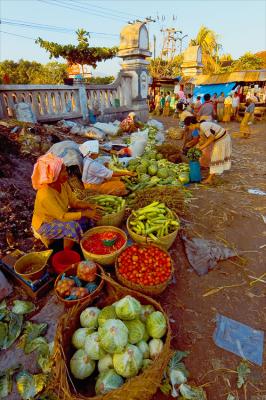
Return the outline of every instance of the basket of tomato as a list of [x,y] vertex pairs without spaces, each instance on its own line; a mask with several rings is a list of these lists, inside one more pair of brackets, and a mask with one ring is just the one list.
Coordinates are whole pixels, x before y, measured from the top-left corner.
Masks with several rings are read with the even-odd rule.
[[67,307],[71,307],[84,301],[91,302],[99,296],[104,284],[103,276],[104,272],[101,266],[92,261],[81,261],[80,263],[74,264],[58,276],[55,282],[55,291],[58,298]]
[[173,262],[168,252],[156,245],[134,244],[124,250],[117,259],[115,268],[118,281],[125,286],[129,288],[150,296],[161,294],[167,287],[171,281],[174,271]]
[[81,248],[85,259],[94,261],[102,265],[114,265],[116,258],[123,250],[126,246],[127,242],[127,237],[125,233],[120,229],[116,227],[112,226],[101,226],[93,228],[86,232],[82,239],[80,243]]

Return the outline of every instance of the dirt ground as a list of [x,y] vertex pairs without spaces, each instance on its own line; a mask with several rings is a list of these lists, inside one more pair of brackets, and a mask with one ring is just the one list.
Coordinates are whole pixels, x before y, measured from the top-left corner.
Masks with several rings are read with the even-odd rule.
[[[186,257],[182,241],[179,237],[170,252],[175,262],[175,280],[159,300],[169,315],[173,332],[172,348],[191,351],[184,363],[190,371],[190,384],[204,385],[209,400],[226,400],[229,393],[234,394],[240,400],[266,400],[266,385],[265,350],[263,367],[250,365],[251,372],[246,387],[237,391],[235,370],[242,359],[217,347],[212,338],[215,327],[215,316],[219,313],[260,330],[266,330],[266,296],[265,283],[258,282],[251,287],[250,282],[265,273],[266,227],[263,217],[266,213],[265,197],[248,193],[248,189],[255,188],[266,191],[265,133],[266,123],[260,122],[252,126],[252,135],[250,139],[233,138],[233,162],[231,171],[218,179],[215,186],[190,185],[193,197],[183,224],[185,229],[194,236],[220,241],[236,249],[239,257],[219,263],[218,267],[201,278],[191,269]],[[1,208],[0,223],[1,246],[2,254],[9,250],[9,244],[29,251],[34,243],[30,230],[30,223],[34,194],[30,186],[30,177],[32,170],[32,160],[20,159],[15,149],[9,150],[1,154],[0,195]],[[203,294],[211,289],[231,285],[240,285],[236,287],[224,288],[217,293],[203,298]],[[167,128],[177,123],[170,118],[160,118]],[[169,398],[158,391],[152,400],[163,400]],[[228,127],[230,132],[236,131],[239,124],[230,123]],[[16,224],[21,227],[16,231]]]
[[[192,185],[193,199],[187,216],[186,229],[198,237],[217,240],[235,248],[240,257],[218,263],[218,267],[201,278],[190,268],[180,238],[175,244],[171,251],[176,264],[175,283],[161,296],[160,300],[172,321],[173,338],[173,348],[190,351],[190,355],[185,359],[185,363],[190,371],[192,384],[204,385],[209,400],[225,400],[230,392],[242,400],[262,400],[266,398],[266,351],[264,351],[264,367],[250,365],[251,372],[245,389],[236,390],[236,374],[225,370],[235,370],[241,361],[239,357],[217,347],[212,338],[215,327],[215,318],[217,313],[221,314],[260,330],[266,330],[266,284],[260,282],[250,287],[250,282],[266,272],[266,226],[263,218],[266,214],[266,206],[265,197],[248,193],[248,189],[255,188],[266,191],[266,163],[265,154],[266,148],[265,139],[266,123],[259,122],[252,126],[252,136],[249,140],[238,138],[233,139],[233,158],[232,169],[221,178],[213,188],[200,185]],[[225,288],[215,294],[203,298],[204,293],[214,288],[239,284],[239,287]],[[230,123],[228,127],[231,133],[237,130],[239,123]],[[172,398],[158,392],[153,400]],[[173,122],[169,119],[159,119],[167,126],[171,126]]]

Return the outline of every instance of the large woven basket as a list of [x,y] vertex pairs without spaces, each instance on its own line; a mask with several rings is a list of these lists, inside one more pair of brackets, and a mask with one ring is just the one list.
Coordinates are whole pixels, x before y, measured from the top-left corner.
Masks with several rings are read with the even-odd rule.
[[175,240],[177,236],[179,229],[177,229],[173,232],[167,235],[160,238],[155,242],[154,240],[147,236],[142,236],[137,234],[131,229],[130,222],[132,216],[131,214],[127,220],[127,229],[130,236],[136,243],[143,244],[153,243],[166,250],[167,250],[171,247]]
[[[102,276],[104,272],[102,268],[98,263],[97,266],[97,277],[100,281],[100,282],[96,290],[84,297],[80,299],[74,300],[66,300],[60,296],[55,288],[55,292],[58,299],[68,308],[68,307],[72,307],[84,303],[82,302],[86,302],[86,304],[89,304],[100,295],[104,285],[104,280],[103,282]],[[56,288],[57,284],[61,279],[63,274],[67,276],[75,275],[77,274],[77,270],[78,264],[74,264],[58,276],[55,282],[54,288],[55,287]]]
[[77,307],[70,308],[63,316],[59,322],[55,338],[54,355],[54,364],[49,388],[56,394],[58,399],[73,400],[150,400],[160,386],[164,371],[172,354],[170,349],[171,331],[168,318],[161,306],[153,299],[142,294],[121,286],[105,275],[104,278],[105,282],[106,294],[92,304],[101,308],[111,304],[127,295],[131,295],[140,301],[144,305],[149,304],[153,305],[155,309],[162,312],[166,319],[168,328],[164,340],[164,345],[161,353],[150,366],[137,376],[130,379],[119,388],[103,395],[96,396],[94,390],[95,381],[93,375],[85,381],[79,381],[74,379],[71,374],[69,368],[69,362],[75,350],[70,342],[74,331],[80,327],[80,322],[79,318],[81,313],[87,306],[86,302]]
[[[149,296],[155,296],[159,295],[164,292],[167,287],[170,283],[172,279],[172,277],[174,273],[174,267],[172,259],[166,250],[162,249],[159,245],[158,247],[162,250],[170,257],[171,261],[171,273],[168,279],[164,282],[160,284],[147,286],[148,285],[142,285],[132,282],[121,275],[119,271],[119,265],[118,258],[116,259],[115,270],[117,279],[122,285],[127,287],[133,290],[135,290]],[[139,246],[143,247],[147,247],[150,245],[144,244],[139,244]],[[156,246],[155,244],[154,243],[151,245]]]
[[115,213],[105,215],[95,224],[98,226],[113,226],[118,227],[121,225],[124,218],[125,212],[125,205],[121,210]]
[[[115,263],[116,258],[123,250],[126,247],[127,243],[127,237],[123,230],[113,226],[100,226],[91,229],[85,233],[83,237],[80,242],[80,245],[85,259],[91,260],[104,266],[114,265]],[[110,254],[106,255],[100,255],[91,253],[84,249],[83,244],[84,240],[96,233],[106,232],[110,232],[109,231],[113,232],[117,232],[123,236],[125,240],[125,244],[118,250]]]

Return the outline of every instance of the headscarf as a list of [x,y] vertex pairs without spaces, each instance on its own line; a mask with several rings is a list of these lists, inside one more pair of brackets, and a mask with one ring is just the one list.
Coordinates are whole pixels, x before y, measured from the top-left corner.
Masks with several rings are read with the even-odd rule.
[[79,149],[83,156],[86,157],[87,155],[94,154],[98,154],[99,152],[99,141],[97,140],[92,140],[84,142],[81,146],[80,144]]
[[35,163],[33,173],[31,177],[32,181],[32,185],[35,190],[40,189],[46,185],[54,182],[58,179],[63,163],[62,159],[50,153],[48,153],[38,158],[37,162]]
[[130,112],[128,115],[128,117],[132,119],[133,120],[136,116],[137,115],[133,112]]

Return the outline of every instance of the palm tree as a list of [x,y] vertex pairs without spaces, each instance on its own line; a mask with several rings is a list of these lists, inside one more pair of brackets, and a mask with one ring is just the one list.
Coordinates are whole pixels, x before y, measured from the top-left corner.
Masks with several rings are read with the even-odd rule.
[[219,52],[222,47],[218,42],[218,35],[212,30],[202,25],[196,37],[190,41],[190,45],[194,46],[197,45],[201,46],[202,50],[203,71],[205,73],[218,73],[220,68],[219,63]]

